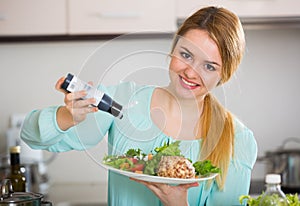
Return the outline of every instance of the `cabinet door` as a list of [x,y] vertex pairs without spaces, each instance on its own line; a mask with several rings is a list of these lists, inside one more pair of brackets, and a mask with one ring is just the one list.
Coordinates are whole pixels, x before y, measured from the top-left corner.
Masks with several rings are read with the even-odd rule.
[[175,6],[175,1],[173,0],[129,0],[69,0],[69,19],[68,30],[70,34],[119,34],[123,33],[147,31],[172,32],[176,29]]
[[0,0],[0,36],[25,35],[37,35],[66,34],[66,0]]
[[199,1],[191,0],[176,0],[176,16],[179,18],[184,18],[188,16],[193,12],[204,6],[213,5],[218,6],[222,6],[234,12],[241,17],[281,17],[300,16],[300,0],[197,0]]

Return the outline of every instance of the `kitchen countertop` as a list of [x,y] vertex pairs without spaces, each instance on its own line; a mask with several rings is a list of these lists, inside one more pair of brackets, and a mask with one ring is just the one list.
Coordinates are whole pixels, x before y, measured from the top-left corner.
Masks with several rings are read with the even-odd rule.
[[108,204],[106,203],[77,203],[63,202],[64,203],[59,203],[55,205],[57,206],[108,206]]
[[98,183],[100,182],[92,183],[79,183],[52,183],[49,189],[48,195],[46,196],[46,200],[52,201],[53,205],[60,206],[97,206],[107,206],[107,183]]

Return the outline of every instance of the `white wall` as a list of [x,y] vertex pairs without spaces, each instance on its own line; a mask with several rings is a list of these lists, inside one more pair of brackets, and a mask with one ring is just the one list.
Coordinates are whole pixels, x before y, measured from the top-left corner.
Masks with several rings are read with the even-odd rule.
[[[265,151],[274,150],[282,144],[283,140],[289,137],[296,137],[300,138],[300,127],[299,123],[300,109],[300,83],[299,79],[300,75],[300,30],[272,30],[246,31],[247,47],[246,55],[240,69],[237,74],[237,78],[229,83],[226,90],[228,92],[227,103],[228,107],[254,131],[258,144],[259,156],[264,155]],[[258,179],[264,179],[264,163],[257,162],[253,174],[253,178]],[[294,144],[300,150],[300,145]],[[288,148],[293,144],[287,144]]]
[[[247,45],[247,51],[243,62],[235,78],[229,83],[224,86],[225,96],[221,91],[221,102],[226,95],[226,106],[253,130],[257,139],[259,151],[259,155],[263,155],[265,151],[274,149],[280,145],[284,138],[294,136],[300,137],[299,117],[300,113],[300,80],[300,30],[292,29],[290,30],[268,30],[246,31]],[[108,84],[122,80],[125,76],[116,77],[115,73],[123,73],[117,65],[115,70],[102,70],[106,75],[97,73],[111,63],[109,57],[125,53],[134,47],[144,46],[166,52],[169,51],[171,39],[140,39],[138,40],[118,41],[98,49],[105,42],[93,41],[80,42],[18,43],[0,44],[0,89],[1,93],[0,122],[0,152],[4,153],[5,139],[5,132],[9,125],[9,116],[14,113],[26,113],[34,109],[42,108],[51,105],[62,104],[64,96],[55,90],[54,85],[57,79],[69,72],[79,74],[86,80],[101,81]],[[58,183],[81,182],[100,182],[105,181],[105,172],[89,158],[85,152],[70,152],[59,154],[55,161],[49,165],[49,172],[53,181]],[[131,62],[124,62],[128,66],[126,72],[130,71],[132,65],[140,66],[152,61],[152,57],[148,55],[134,55]],[[152,76],[147,75],[147,81],[156,82],[158,74],[162,74],[163,83],[166,77],[163,68],[158,68],[159,72]],[[263,166],[258,164],[254,169],[253,177],[258,179],[263,177]],[[153,60],[157,59],[161,60],[162,54],[154,54]],[[134,71],[138,77],[142,77],[138,71]]]

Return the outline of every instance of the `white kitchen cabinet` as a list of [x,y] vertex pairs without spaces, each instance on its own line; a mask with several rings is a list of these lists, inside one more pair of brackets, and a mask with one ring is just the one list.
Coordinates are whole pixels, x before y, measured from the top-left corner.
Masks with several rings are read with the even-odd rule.
[[0,36],[37,35],[65,34],[66,34],[66,0],[0,0]]
[[68,3],[69,10],[68,17],[68,34],[118,34],[134,32],[144,32],[148,31],[163,32],[171,32],[175,31],[176,27],[175,4],[175,0],[151,0],[153,1],[145,0],[69,0]]
[[222,6],[231,10],[241,17],[256,17],[260,18],[271,17],[291,17],[300,16],[300,0],[176,0],[176,14],[177,18],[184,18],[188,16],[200,8],[204,6],[213,5]]

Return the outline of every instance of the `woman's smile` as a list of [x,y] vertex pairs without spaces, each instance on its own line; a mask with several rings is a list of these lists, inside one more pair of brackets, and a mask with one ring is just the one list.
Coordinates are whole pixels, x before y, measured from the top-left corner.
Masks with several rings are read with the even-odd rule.
[[192,90],[198,88],[200,85],[196,83],[190,81],[180,76],[179,75],[179,80],[181,84],[184,88]]

